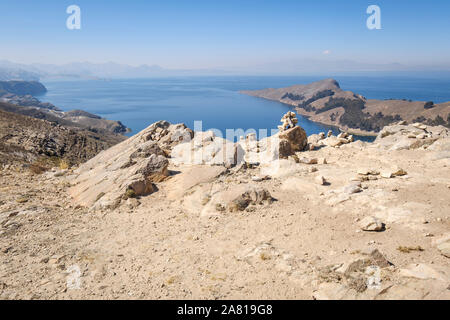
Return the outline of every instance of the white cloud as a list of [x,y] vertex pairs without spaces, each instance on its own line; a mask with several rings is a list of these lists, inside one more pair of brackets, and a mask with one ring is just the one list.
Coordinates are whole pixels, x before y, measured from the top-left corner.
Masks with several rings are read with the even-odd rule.
[[331,54],[331,51],[330,50],[327,50],[323,51],[324,56],[325,55],[327,55]]

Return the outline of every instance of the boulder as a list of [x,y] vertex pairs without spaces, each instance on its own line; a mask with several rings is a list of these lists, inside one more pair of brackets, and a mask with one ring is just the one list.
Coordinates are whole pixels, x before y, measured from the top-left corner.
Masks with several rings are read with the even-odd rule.
[[[95,157],[82,165],[76,170],[72,188],[68,189],[76,204],[92,208],[113,207],[117,205],[124,199],[148,195],[156,190],[154,184],[164,180],[169,176],[168,166],[169,162],[166,156],[166,152],[158,144],[158,138],[173,137],[177,129],[184,130],[182,125],[178,126],[168,125],[164,122],[158,122],[134,136],[100,153]],[[180,140],[172,141],[170,138],[164,146],[168,148],[175,145]]]
[[290,156],[295,154],[295,152],[303,151],[306,147],[308,142],[306,133],[304,129],[298,126],[284,131],[278,134],[279,144],[279,154],[280,158],[286,159]]
[[251,204],[253,205],[262,204],[265,202],[272,203],[273,199],[270,193],[267,189],[256,187],[250,187],[248,190],[241,194],[233,200],[227,204],[227,208],[230,212],[243,211]]

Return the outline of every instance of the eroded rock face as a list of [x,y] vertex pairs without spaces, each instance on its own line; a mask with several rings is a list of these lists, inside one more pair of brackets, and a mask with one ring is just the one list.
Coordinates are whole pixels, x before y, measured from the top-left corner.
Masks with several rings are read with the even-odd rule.
[[127,198],[148,195],[155,191],[155,184],[166,179],[169,174],[168,168],[169,162],[166,154],[179,143],[192,138],[192,131],[183,125],[172,125],[165,121],[161,121],[152,125],[135,136],[99,154],[94,158],[82,165],[75,173],[74,185],[69,191],[77,204],[93,208],[114,207]]
[[193,131],[191,129],[187,128],[185,124],[177,124],[173,125],[166,121],[158,121],[146,129],[145,130],[144,139],[151,141],[156,141],[163,150],[169,155],[173,147],[181,143],[190,142],[194,135]]

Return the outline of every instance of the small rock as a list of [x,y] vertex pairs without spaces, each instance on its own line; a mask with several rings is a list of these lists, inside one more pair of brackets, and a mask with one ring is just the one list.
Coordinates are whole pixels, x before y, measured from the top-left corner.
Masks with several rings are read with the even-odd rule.
[[401,168],[398,167],[394,169],[392,173],[393,176],[403,176],[407,175],[407,172]]
[[303,157],[299,159],[299,162],[305,164],[318,164],[318,159],[315,158],[311,159],[304,157]]
[[360,226],[363,231],[366,231],[379,232],[384,230],[385,226],[378,218],[371,216],[365,218],[360,221]]
[[358,175],[368,176],[371,175],[375,176],[380,174],[379,171],[368,169],[364,169],[360,168],[362,169],[358,169],[358,172],[357,170]]
[[387,171],[389,170],[385,170],[380,172],[382,173],[380,174],[382,178],[384,178],[389,179],[394,177],[392,173],[393,172]]
[[327,179],[326,181],[325,177],[321,176],[317,176],[315,179],[315,182],[320,185],[326,185],[327,183]]
[[344,188],[344,192],[348,194],[353,194],[362,192],[361,183],[357,183],[359,182],[348,185]]
[[377,249],[372,249],[368,255],[369,255],[372,261],[372,265],[373,264],[381,268],[385,268],[391,266],[392,264],[392,263],[388,261],[384,255]]

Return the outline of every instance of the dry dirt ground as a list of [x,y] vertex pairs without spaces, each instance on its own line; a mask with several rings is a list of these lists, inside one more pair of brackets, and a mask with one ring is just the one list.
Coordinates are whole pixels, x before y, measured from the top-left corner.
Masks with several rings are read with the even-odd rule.
[[[92,211],[74,205],[67,192],[73,178],[72,174],[57,171],[36,175],[26,170],[4,169],[0,172],[0,299],[421,299],[450,299],[450,261],[437,246],[450,239],[450,162],[448,158],[435,160],[429,150],[385,151],[353,143],[337,148],[328,147],[301,153],[307,158],[326,158],[328,164],[291,164],[270,179],[257,182],[251,178],[260,175],[259,168],[235,170],[207,166],[187,167],[170,167],[174,176],[158,185],[159,190],[149,196],[128,202],[113,210]],[[266,188],[277,201],[248,207],[245,211],[205,213],[203,209],[215,191],[230,192],[253,185]],[[383,170],[394,165],[401,167],[408,174],[389,179],[376,176],[361,183],[362,192],[354,193],[347,187],[360,169]],[[367,216],[375,216],[385,224],[384,231],[374,232],[362,231],[360,224]],[[322,186],[315,181],[320,174],[330,183]],[[371,254],[375,248],[382,256]]]

